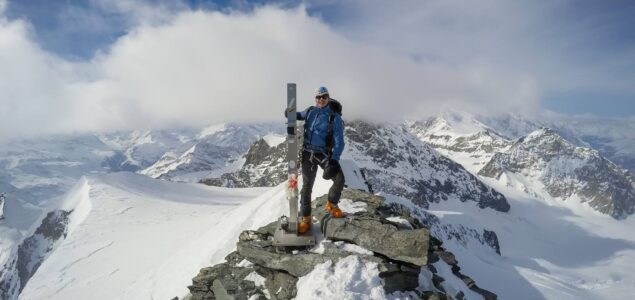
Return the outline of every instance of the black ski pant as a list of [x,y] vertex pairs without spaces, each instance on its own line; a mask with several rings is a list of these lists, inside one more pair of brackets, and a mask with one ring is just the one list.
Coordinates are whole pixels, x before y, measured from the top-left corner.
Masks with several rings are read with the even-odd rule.
[[[328,159],[324,153],[313,153],[303,149],[302,154],[301,168],[302,172],[303,182],[301,193],[301,203],[300,212],[302,216],[307,216],[311,215],[311,195],[317,171],[317,166],[320,166],[324,170],[328,161]],[[345,181],[344,175],[340,167],[339,172],[332,179],[333,183],[328,194],[328,199],[331,203],[336,204],[339,202]]]

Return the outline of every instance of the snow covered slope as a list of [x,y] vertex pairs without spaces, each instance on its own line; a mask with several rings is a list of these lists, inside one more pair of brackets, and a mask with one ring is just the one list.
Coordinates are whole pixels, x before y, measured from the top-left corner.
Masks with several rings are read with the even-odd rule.
[[174,129],[168,130],[164,129],[162,130],[137,130],[130,132],[122,132],[104,133],[98,135],[100,140],[117,152],[109,158],[103,163],[112,171],[137,171],[148,167],[153,164],[167,152],[172,151],[180,153],[191,147],[194,143],[197,131],[193,129]]
[[580,116],[568,116],[547,112],[539,117],[528,118],[513,114],[496,116],[478,116],[474,117],[494,131],[510,139],[520,138],[542,127],[550,128],[571,143],[577,146],[589,147],[599,151],[601,155],[633,173],[635,172],[635,118],[611,118],[586,115]]
[[635,288],[635,275],[632,271],[635,267],[635,236],[632,229],[635,225],[635,218],[617,220],[588,208],[568,202],[563,205],[557,205],[535,198],[495,180],[486,180],[486,182],[505,194],[513,209],[506,213],[480,209],[474,205],[458,204],[454,202],[442,202],[434,205],[427,212],[437,217],[442,225],[448,224],[463,225],[468,228],[486,228],[496,233],[500,247],[501,256],[477,244],[474,239],[467,239],[457,236],[444,240],[444,246],[454,253],[461,266],[461,271],[470,276],[482,287],[496,293],[500,299],[530,300],[541,299],[559,300],[630,299]]
[[429,145],[442,154],[462,164],[466,169],[475,174],[483,167],[495,153],[503,150],[511,145],[511,141],[498,134],[469,114],[461,113],[451,113],[447,112],[441,117],[436,117],[421,121],[411,122],[408,125],[409,131],[419,139]]
[[273,124],[217,124],[204,129],[199,133],[188,149],[181,153],[175,151],[165,152],[154,164],[143,170],[140,173],[156,178],[166,179],[176,181],[197,182],[201,179],[215,177],[238,170],[244,162],[241,158],[247,151],[252,143],[266,135],[277,132],[281,132],[284,128]]
[[267,224],[281,215],[286,208],[284,194],[281,187],[270,189],[255,188],[247,189],[230,189],[210,187],[198,184],[176,183],[157,180],[132,173],[116,173],[107,175],[93,176],[79,183],[75,193],[68,196],[76,206],[70,214],[70,222],[67,235],[39,268],[20,295],[20,299],[168,299],[185,294],[191,278],[200,268],[221,259],[235,247],[235,237],[242,230]]
[[[0,263],[13,261],[25,241],[41,241],[27,251],[29,270],[40,257],[46,258],[35,272],[20,297],[24,299],[138,299],[183,297],[187,292],[186,287],[199,268],[218,262],[235,247],[236,237],[243,229],[254,229],[273,221],[288,209],[281,186],[269,188],[228,189],[150,179],[138,174],[120,173],[101,175],[94,172],[110,172],[100,163],[118,151],[101,139],[78,140],[68,145],[53,140],[22,145],[19,152],[5,148],[0,156],[0,188],[7,192],[7,210],[11,213],[0,224]],[[580,198],[572,197],[566,201],[556,200],[547,193],[538,198],[494,178],[471,176],[476,168],[464,163],[485,157],[487,146],[505,135],[494,134],[458,143],[437,143],[437,151],[419,141],[409,128],[401,126],[377,126],[361,122],[347,122],[347,148],[342,161],[349,187],[369,189],[386,196],[388,202],[407,207],[418,217],[431,226],[431,230],[460,261],[461,271],[475,279],[479,285],[498,294],[500,299],[628,299],[635,290],[635,237],[632,233],[635,223],[633,217],[617,220],[579,203]],[[49,243],[44,235],[46,224],[65,224],[60,238]],[[478,127],[462,126],[451,141],[483,131]],[[324,270],[335,274],[344,274],[361,270],[335,264]],[[501,191],[511,209],[505,210],[488,200]],[[318,179],[313,197],[323,195],[329,189],[330,182]],[[279,146],[280,137],[270,136],[261,141],[268,149]],[[10,273],[0,273],[0,278],[9,274],[9,289],[19,278],[17,265]],[[464,167],[438,154],[465,154],[466,160],[457,159]],[[222,128],[211,128],[192,139],[209,137]],[[563,160],[581,161],[565,151],[568,147],[561,147]],[[532,156],[540,148],[547,151],[552,143],[532,145]],[[60,202],[51,195],[61,195],[74,185],[75,189]],[[59,209],[49,218],[61,222],[44,222],[54,209]],[[545,189],[544,185],[526,185],[532,189]],[[536,182],[533,177],[526,177],[521,183]],[[38,252],[40,246],[50,247],[51,251]],[[173,158],[178,158],[184,152],[172,151]],[[84,182],[76,183],[79,177],[88,174]],[[480,153],[482,157],[470,157],[471,151]],[[504,147],[495,149],[504,153],[512,151]],[[443,151],[455,145],[458,151]],[[66,216],[61,208],[73,211]]]
[[597,150],[608,159],[635,174],[635,118],[606,118],[590,116],[577,116],[575,117],[558,115],[551,118],[552,128],[560,129],[564,129],[574,134],[582,140],[588,143],[589,146]]
[[372,191],[399,196],[408,199],[425,208],[431,204],[446,201],[476,202],[480,208],[489,208],[503,212],[508,211],[510,207],[504,196],[495,190],[483,184],[478,178],[467,171],[459,164],[441,155],[433,149],[420,141],[408,131],[406,126],[386,124],[379,125],[360,121],[347,122],[345,130],[347,148],[342,157],[354,161],[369,185]]
[[[345,128],[345,149],[342,155],[342,164],[351,187],[400,196],[410,199],[426,208],[430,203],[449,200],[454,201],[476,201],[480,207],[505,211],[510,208],[503,195],[481,183],[477,177],[469,173],[460,165],[440,155],[433,149],[421,142],[401,125],[383,124],[374,124],[362,121],[350,121]],[[272,148],[263,138],[252,145],[246,157],[246,161],[241,171],[221,178],[206,180],[205,182],[212,185],[251,186],[261,183],[282,182],[286,166],[282,163],[286,150],[283,143]]]
[[497,153],[486,166],[479,171],[479,175],[498,179],[510,186],[514,186],[526,192],[543,198],[586,203],[597,211],[622,219],[635,212],[635,181],[629,173],[601,156],[597,151],[589,148],[577,147],[568,142],[552,130],[545,128],[535,131],[515,142],[508,151]]
[[[518,134],[530,128],[538,128],[516,141],[509,140],[470,114],[445,112],[441,117],[410,123],[409,130],[420,139],[446,156],[460,163],[473,173],[486,177],[494,177],[502,180],[509,185],[541,198],[563,200],[571,198],[575,202],[586,202],[599,211],[610,214],[617,218],[622,218],[633,212],[635,204],[635,195],[632,175],[605,158],[597,151],[580,145],[588,144],[578,139],[576,133],[566,127],[557,130],[540,127],[535,123],[512,115],[497,118],[489,117],[484,120],[507,134]],[[562,136],[561,132],[567,133],[567,138]]]

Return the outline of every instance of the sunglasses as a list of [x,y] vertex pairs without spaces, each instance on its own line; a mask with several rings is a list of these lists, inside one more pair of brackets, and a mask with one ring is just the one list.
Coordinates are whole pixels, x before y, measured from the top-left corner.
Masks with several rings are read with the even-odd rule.
[[314,98],[319,99],[328,99],[329,97],[329,95],[327,94],[325,95],[317,96]]

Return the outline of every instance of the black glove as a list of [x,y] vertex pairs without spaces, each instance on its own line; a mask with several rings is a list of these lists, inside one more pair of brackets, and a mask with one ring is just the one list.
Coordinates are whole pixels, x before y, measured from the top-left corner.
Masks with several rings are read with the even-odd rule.
[[285,118],[289,117],[287,116],[288,112],[288,109],[285,108],[284,113]]
[[324,169],[323,175],[323,179],[328,180],[330,180],[336,176],[341,169],[339,162],[339,161],[331,159],[329,161]]

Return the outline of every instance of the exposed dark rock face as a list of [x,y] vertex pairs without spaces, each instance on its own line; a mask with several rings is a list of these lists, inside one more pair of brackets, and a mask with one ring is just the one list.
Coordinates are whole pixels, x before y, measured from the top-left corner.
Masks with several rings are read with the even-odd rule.
[[[439,202],[453,198],[462,201],[476,201],[481,208],[490,208],[505,212],[511,208],[504,195],[487,186],[457,163],[444,157],[420,141],[402,126],[384,125],[376,125],[360,121],[347,122],[345,130],[346,153],[350,154],[354,161],[363,167],[359,170],[365,179],[368,186],[375,192],[383,192],[407,198],[428,209],[429,202]],[[220,177],[201,180],[205,184],[217,186],[236,187],[274,186],[286,180],[286,144],[282,143],[272,148],[262,139],[252,145],[245,157],[246,162],[238,172],[224,174]],[[298,129],[301,138],[301,125]]]
[[282,143],[272,148],[263,138],[252,144],[245,156],[245,162],[241,169],[232,173],[226,173],[217,178],[210,178],[201,180],[201,183],[214,186],[235,187],[258,187],[275,186],[283,182],[287,179],[286,164],[285,160],[287,149],[286,144]]
[[20,288],[21,292],[27,282],[39,267],[46,257],[53,249],[55,243],[67,234],[67,227],[71,211],[56,210],[48,213],[33,235],[25,240],[18,248],[18,257],[17,264],[20,281],[23,283]]
[[[153,132],[148,139],[152,141],[147,146],[163,149],[159,157],[154,158],[152,165],[145,166],[141,173],[156,178],[179,181],[184,176],[190,180],[193,173],[204,172],[224,167],[229,163],[233,163],[243,155],[254,142],[277,127],[270,124],[234,124],[230,123],[209,127],[195,136],[188,132],[166,137],[159,135],[156,140],[152,139],[157,133]],[[144,147],[143,143],[136,147]],[[176,138],[177,142],[172,141]]]
[[291,299],[297,294],[297,290],[296,285],[298,278],[291,275],[285,272],[266,268],[256,265],[256,272],[265,278],[265,286],[267,291],[273,291],[273,296],[279,299]]
[[[442,247],[442,242],[432,236],[431,239],[429,254],[429,263],[432,264],[437,262],[440,260],[451,266],[452,273],[463,281],[469,289],[483,296],[484,300],[493,300],[497,299],[497,295],[487,290],[480,288],[472,278],[460,272],[460,267],[454,255]],[[433,280],[434,286],[440,290],[445,291],[442,282],[446,280],[435,275],[437,272],[435,266],[429,266],[429,268],[436,277],[436,280]],[[454,295],[455,300],[462,297],[459,295]]]
[[496,234],[494,231],[484,230],[483,235],[482,235],[485,242],[487,244],[495,250],[497,254],[501,255],[499,242]]
[[489,163],[479,171],[479,175],[486,177],[499,178],[505,173],[512,173],[527,177],[542,183],[546,192],[551,196],[565,200],[576,195],[583,202],[587,202],[594,209],[617,219],[621,219],[635,212],[635,181],[628,171],[622,169],[600,155],[596,150],[575,146],[567,141],[552,130],[547,128],[542,128],[516,141],[508,151],[499,153],[493,156]]
[[245,300],[253,296],[257,299],[262,300],[266,299],[263,292],[260,288],[256,287],[254,282],[249,280],[244,279],[254,271],[254,267],[240,266],[237,265],[244,259],[234,251],[226,257],[226,262],[210,267],[201,269],[199,274],[192,279],[193,284],[189,287],[192,300],[228,299]]
[[12,259],[7,262],[0,270],[0,288],[0,295],[2,295],[1,300],[11,299],[16,295],[18,295],[21,287],[20,284],[19,276],[17,276],[17,255],[12,255]]
[[[394,211],[392,206],[385,205],[382,197],[359,191],[344,189],[343,198],[349,199],[364,209],[348,215],[345,219],[331,219],[323,213],[326,195],[315,200],[312,204],[317,217],[321,219],[326,239],[320,243],[320,252],[309,249],[275,249],[272,245],[273,234],[278,224],[274,222],[255,231],[245,231],[240,234],[236,251],[226,257],[226,262],[209,268],[204,268],[193,280],[193,285],[189,287],[192,299],[258,299],[266,294],[271,299],[293,299],[297,292],[296,284],[299,278],[312,272],[317,265],[330,261],[334,263],[352,255],[364,262],[376,264],[383,287],[387,293],[410,291],[412,297],[423,299],[459,299],[458,295],[446,295],[444,288],[444,279],[437,275],[433,263],[439,261],[438,256],[454,257],[442,248],[439,240],[429,237],[428,231],[416,217],[410,216],[411,224],[404,225],[386,218],[405,215],[400,211]],[[456,271],[455,275],[466,283],[465,287],[485,295],[494,295],[492,299],[496,299],[494,294],[481,289],[468,277],[459,272],[458,264],[454,258],[447,264]],[[357,241],[364,251],[354,251],[343,246]],[[387,236],[386,231],[396,236],[406,235],[417,242],[400,240]],[[429,274],[430,282],[425,284],[427,289],[421,286],[420,272]],[[262,279],[245,283],[254,278],[253,273],[258,274]],[[398,250],[385,251],[391,245]],[[429,256],[436,257],[436,261],[428,261]],[[384,238],[372,239],[371,235]],[[372,240],[374,244],[364,244]]]
[[438,217],[428,212],[424,209],[417,207],[408,208],[402,205],[391,202],[388,206],[392,214],[397,215],[413,224],[417,224],[417,228],[425,227],[430,229],[430,235],[446,241],[455,240],[459,243],[466,246],[469,240],[473,241],[490,248],[500,255],[500,247],[496,233],[485,229],[479,230],[465,226],[461,224],[454,224],[442,223]]
[[347,122],[345,133],[352,156],[359,160],[367,180],[372,185],[374,192],[382,192],[410,199],[415,203],[425,208],[429,207],[430,202],[438,203],[452,198],[462,201],[476,201],[481,208],[490,208],[504,212],[508,211],[510,207],[504,195],[487,186],[457,163],[441,155],[434,150],[417,139],[402,126],[392,125],[378,125],[360,121]]
[[49,254],[54,248],[58,241],[66,237],[69,218],[72,211],[56,210],[48,213],[34,233],[20,244],[14,259],[10,260],[2,269],[0,285],[1,299],[11,299],[23,290],[26,284]]

